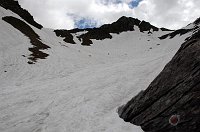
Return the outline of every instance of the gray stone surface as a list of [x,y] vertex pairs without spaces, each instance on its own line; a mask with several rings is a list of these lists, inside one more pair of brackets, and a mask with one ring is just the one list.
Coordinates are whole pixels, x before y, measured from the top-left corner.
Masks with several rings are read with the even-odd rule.
[[[145,132],[200,132],[200,31],[191,37],[187,39],[186,43],[183,43],[181,47],[171,61],[167,64],[163,70],[155,79],[149,86],[145,91],[140,92],[137,96],[132,99],[125,105],[120,107],[118,111],[120,117],[124,119],[124,121],[129,122],[133,124],[141,126]],[[179,115],[179,121],[177,125],[173,125],[169,123],[169,120],[172,115]]]

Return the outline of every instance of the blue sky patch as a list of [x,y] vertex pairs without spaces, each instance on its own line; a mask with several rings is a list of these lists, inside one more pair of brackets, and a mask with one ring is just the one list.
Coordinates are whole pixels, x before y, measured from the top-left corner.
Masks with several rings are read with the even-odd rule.
[[86,28],[93,28],[98,26],[98,22],[92,19],[86,18],[82,18],[75,21],[75,28],[83,29]]
[[83,17],[75,14],[73,13],[67,13],[67,16],[69,16],[73,19],[74,23],[74,28],[84,29],[87,28],[92,28],[100,26],[100,22],[92,18],[87,17]]
[[129,7],[132,9],[138,6],[139,4],[142,0],[133,0],[129,3]]
[[[71,16],[75,23],[74,24],[74,28],[84,29],[87,28],[92,28],[97,27],[103,24],[101,23],[97,20],[91,19],[93,18],[86,17],[82,17],[72,13],[71,14],[69,13],[66,15]],[[98,1],[102,3],[100,4],[107,5],[105,6],[112,4],[120,4],[126,2],[123,0],[100,0]],[[125,4],[128,4],[129,8],[131,8],[132,9],[137,7],[142,0],[133,0],[128,3]]]
[[[102,3],[101,4],[105,5],[114,4],[120,4],[126,2],[122,0],[98,0]],[[132,9],[138,6],[139,4],[142,0],[131,0],[131,2],[127,3],[131,9]]]

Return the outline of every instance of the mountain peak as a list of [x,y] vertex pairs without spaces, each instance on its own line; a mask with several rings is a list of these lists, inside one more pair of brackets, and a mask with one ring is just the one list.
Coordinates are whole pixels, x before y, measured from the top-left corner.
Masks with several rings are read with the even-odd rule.
[[118,29],[117,28],[119,29],[119,32],[126,31],[131,31],[135,30],[134,27],[137,26],[139,27],[139,29],[141,32],[148,31],[150,32],[151,28],[153,31],[158,31],[159,28],[156,27],[150,24],[150,23],[143,20],[143,21],[138,20],[140,19],[129,17],[124,16],[120,17],[117,21],[112,23],[111,25],[110,23],[111,27]]
[[[152,25],[148,22],[144,21],[140,21],[139,19],[130,17],[122,16],[116,21],[110,24],[105,24],[98,28],[83,29],[79,29],[69,30],[70,33],[76,33],[82,31],[88,31],[88,32],[83,34],[77,37],[82,41],[82,45],[89,45],[93,43],[91,40],[92,39],[100,40],[107,39],[107,38],[111,39],[112,37],[111,33],[118,34],[129,31],[135,31],[137,27],[141,33],[147,31],[145,32],[152,33],[153,31],[157,31],[160,29]],[[170,31],[167,29],[165,29],[165,31]],[[162,30],[163,28],[160,30]]]
[[131,22],[137,22],[135,23],[139,22],[138,25],[141,21],[139,19],[130,17],[123,16],[119,18],[116,22],[126,22],[124,21]]

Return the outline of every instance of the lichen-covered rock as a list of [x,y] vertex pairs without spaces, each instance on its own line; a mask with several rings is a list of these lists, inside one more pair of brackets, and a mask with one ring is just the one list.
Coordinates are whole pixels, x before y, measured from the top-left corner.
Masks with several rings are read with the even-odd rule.
[[[178,51],[171,61],[167,64],[163,70],[155,79],[149,86],[146,90],[142,92],[132,99],[124,106],[120,107],[118,112],[120,117],[125,121],[137,125],[141,126],[145,132],[200,132],[200,31],[195,33],[192,37],[188,38],[186,42],[182,44],[181,48]],[[173,116],[176,115],[176,117]]]

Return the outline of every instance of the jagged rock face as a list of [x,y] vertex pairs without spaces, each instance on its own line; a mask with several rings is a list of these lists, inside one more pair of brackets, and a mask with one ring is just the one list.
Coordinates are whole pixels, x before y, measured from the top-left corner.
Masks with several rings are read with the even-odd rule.
[[[167,64],[163,70],[149,86],[145,91],[140,92],[137,96],[132,99],[125,105],[119,108],[119,116],[127,122],[131,122],[133,124],[141,126],[145,132],[200,132],[200,31],[192,36],[187,42],[183,43],[181,47],[171,61]],[[173,115],[177,115],[178,119],[172,119]],[[178,123],[174,125],[171,124],[171,120]]]
[[8,9],[17,14],[27,22],[32,25],[39,29],[41,29],[43,26],[34,21],[33,16],[26,10],[21,8],[21,7],[18,2],[19,1],[11,0],[0,0],[0,6],[6,9]]

